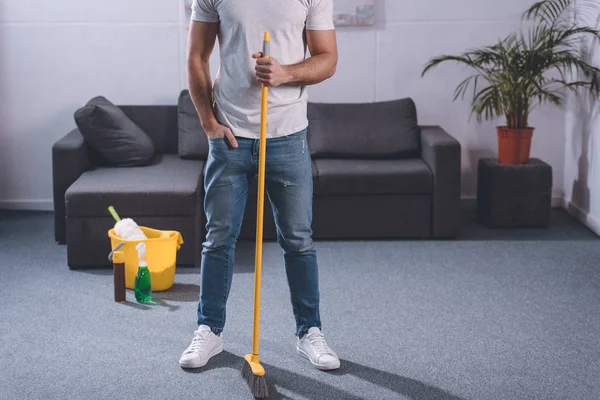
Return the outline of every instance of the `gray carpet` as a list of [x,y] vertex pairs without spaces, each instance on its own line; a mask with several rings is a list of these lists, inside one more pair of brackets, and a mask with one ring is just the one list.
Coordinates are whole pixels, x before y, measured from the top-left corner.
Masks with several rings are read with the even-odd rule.
[[[549,230],[488,230],[478,225],[470,215],[465,215],[463,237],[455,241],[318,242],[321,271],[322,311],[328,341],[342,357],[342,369],[332,373],[319,372],[295,354],[293,319],[280,251],[276,243],[266,243],[261,351],[273,399],[423,399],[446,400],[479,399],[599,399],[600,387],[600,240],[562,211],[555,211]],[[65,246],[54,245],[50,213],[0,213],[0,399],[250,399],[249,393],[240,375],[242,356],[251,349],[253,244],[241,243],[229,307],[224,352],[204,370],[187,372],[179,368],[177,359],[190,340],[195,326],[199,276],[198,268],[179,268],[173,289],[156,295],[163,304],[149,307],[136,304],[130,291],[127,305],[112,302],[112,271],[70,271],[66,266]]]

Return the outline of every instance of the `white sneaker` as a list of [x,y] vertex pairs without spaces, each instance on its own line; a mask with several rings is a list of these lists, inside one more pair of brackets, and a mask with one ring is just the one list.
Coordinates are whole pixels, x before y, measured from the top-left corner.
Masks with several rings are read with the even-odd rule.
[[200,368],[206,365],[212,357],[222,352],[223,348],[222,337],[214,334],[208,326],[204,325],[200,325],[194,333],[194,337],[190,345],[183,353],[180,358],[179,363],[182,368]]
[[328,345],[323,334],[319,328],[314,327],[309,329],[307,334],[297,341],[297,350],[298,354],[310,360],[313,365],[318,369],[323,370],[332,370],[340,368],[340,361],[337,355]]

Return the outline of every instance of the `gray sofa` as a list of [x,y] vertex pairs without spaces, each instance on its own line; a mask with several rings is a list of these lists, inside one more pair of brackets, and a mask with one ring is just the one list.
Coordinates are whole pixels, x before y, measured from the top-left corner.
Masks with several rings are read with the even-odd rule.
[[[384,102],[356,104],[309,103],[308,145],[313,161],[314,196],[313,211],[314,239],[355,239],[454,238],[459,234],[460,224],[461,151],[459,142],[438,126],[418,126],[415,104],[409,98]],[[52,151],[56,242],[67,245],[68,266],[72,268],[107,266],[110,243],[106,232],[115,224],[106,209],[112,204],[122,216],[134,218],[140,225],[180,231],[185,242],[178,253],[178,265],[199,265],[205,229],[203,206],[203,176],[208,148],[207,141],[194,112],[188,93],[184,91],[180,96],[178,105],[156,106],[118,106],[129,118],[148,134],[154,143],[155,155],[147,165],[136,167],[107,167],[94,165],[93,153],[77,128],[54,144]],[[239,240],[253,240],[255,235],[256,185],[252,186]],[[265,216],[265,240],[277,239],[271,208],[267,201]]]

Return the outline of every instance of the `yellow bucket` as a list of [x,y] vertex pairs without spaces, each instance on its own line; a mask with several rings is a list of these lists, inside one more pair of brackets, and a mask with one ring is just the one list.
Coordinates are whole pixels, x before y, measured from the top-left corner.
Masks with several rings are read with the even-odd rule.
[[146,245],[147,258],[147,262],[151,277],[152,291],[163,291],[168,289],[173,285],[176,268],[176,254],[183,243],[183,239],[180,233],[176,231],[169,231],[153,229],[142,226],[139,227],[144,233],[148,239],[144,240],[123,240],[116,236],[113,228],[108,231],[108,235],[111,241],[111,248],[115,249],[119,244],[124,243],[120,250],[124,253],[125,259],[125,287],[133,290],[135,278],[138,270],[138,258],[136,245],[143,241]]

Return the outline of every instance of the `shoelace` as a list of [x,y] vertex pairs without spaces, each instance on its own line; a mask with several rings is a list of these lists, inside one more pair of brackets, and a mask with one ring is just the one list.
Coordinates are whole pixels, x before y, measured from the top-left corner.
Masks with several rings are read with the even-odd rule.
[[332,352],[325,340],[324,336],[325,335],[316,333],[312,333],[308,335],[308,338],[311,344],[315,350],[319,355],[324,354],[331,354]]
[[205,344],[208,337],[208,335],[206,332],[200,333],[197,332],[194,337],[194,338],[190,347],[190,351],[195,352],[201,350],[204,345]]

